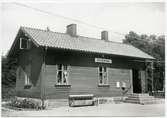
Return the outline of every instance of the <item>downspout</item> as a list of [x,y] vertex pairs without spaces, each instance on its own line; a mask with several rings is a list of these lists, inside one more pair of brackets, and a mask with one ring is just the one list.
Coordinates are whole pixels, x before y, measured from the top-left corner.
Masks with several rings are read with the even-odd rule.
[[155,62],[151,61],[151,65],[152,75],[152,93],[154,90],[154,63]]
[[41,97],[42,105],[42,109],[44,109],[45,105],[44,103],[45,99],[45,86],[43,80],[44,82],[45,77],[46,67],[46,62],[45,64],[46,60],[46,56],[47,50],[48,47],[44,47],[43,61],[42,66],[42,70],[41,83]]

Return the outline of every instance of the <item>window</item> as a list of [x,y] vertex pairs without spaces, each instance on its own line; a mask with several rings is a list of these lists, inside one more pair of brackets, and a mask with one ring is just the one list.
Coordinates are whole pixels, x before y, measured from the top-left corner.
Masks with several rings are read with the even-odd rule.
[[67,65],[58,64],[60,65],[58,65],[57,78],[57,85],[68,85],[68,69]]
[[28,49],[29,48],[29,44],[28,39],[24,38],[20,38],[20,49]]
[[108,78],[107,71],[107,67],[101,67],[103,66],[99,67],[99,85],[108,85]]
[[28,75],[27,76],[26,72],[24,72],[24,77],[25,81],[24,85],[24,89],[30,89],[31,87],[30,79]]
[[30,85],[30,81],[28,76],[25,72],[24,76],[25,74],[25,85]]
[[31,67],[30,63],[29,65],[26,65],[24,75],[24,81],[25,79],[24,85],[25,90],[26,89],[30,89],[32,85],[30,81]]

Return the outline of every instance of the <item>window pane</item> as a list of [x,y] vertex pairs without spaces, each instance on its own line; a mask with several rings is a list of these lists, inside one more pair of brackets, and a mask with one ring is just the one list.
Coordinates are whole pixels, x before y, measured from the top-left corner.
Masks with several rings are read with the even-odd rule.
[[58,70],[62,70],[62,64],[61,64],[59,65],[58,66]]
[[67,77],[68,79],[67,71],[64,71],[63,74],[63,83],[66,84],[67,84]]
[[104,84],[107,84],[107,73],[103,73],[104,77],[103,75],[103,80]]
[[102,67],[99,67],[99,72],[102,72]]
[[27,44],[29,42],[25,39],[21,39],[21,48],[27,48]]
[[62,71],[58,71],[57,82],[60,83],[61,83],[62,77]]
[[64,70],[67,70],[67,65],[64,65]]
[[107,70],[106,66],[105,68],[104,66],[104,72],[108,71]]
[[103,82],[103,80],[102,73],[99,73],[99,81],[101,85]]

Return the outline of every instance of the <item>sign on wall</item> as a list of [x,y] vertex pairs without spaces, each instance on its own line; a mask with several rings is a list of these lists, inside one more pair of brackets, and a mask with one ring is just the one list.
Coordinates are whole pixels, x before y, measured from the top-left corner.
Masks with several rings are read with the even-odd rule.
[[99,58],[95,58],[95,62],[100,63],[112,63],[112,60],[110,59]]

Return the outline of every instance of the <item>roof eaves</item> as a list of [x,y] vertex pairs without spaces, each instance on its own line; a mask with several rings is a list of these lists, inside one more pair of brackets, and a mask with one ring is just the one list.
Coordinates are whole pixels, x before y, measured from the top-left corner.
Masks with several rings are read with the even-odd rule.
[[10,48],[8,53],[7,56],[8,58],[10,56],[16,43],[16,40],[21,30],[21,27],[20,27],[14,40],[12,44],[11,48]]
[[130,46],[134,48],[135,48],[135,49],[140,51],[147,55],[149,58],[145,58],[148,59],[153,59],[153,60],[157,59],[152,56],[141,50],[132,45],[128,44],[125,44]]
[[93,51],[84,50],[80,49],[82,50],[77,49],[73,49],[67,48],[58,47],[46,45],[42,45],[40,46],[47,47],[48,47],[56,49],[69,50],[73,51],[77,51],[81,52],[90,53],[103,54],[111,55],[122,56],[134,58],[148,59],[152,60],[155,59],[155,58],[149,55],[147,56],[149,57],[144,57],[130,56],[118,54],[105,53],[101,52]]

